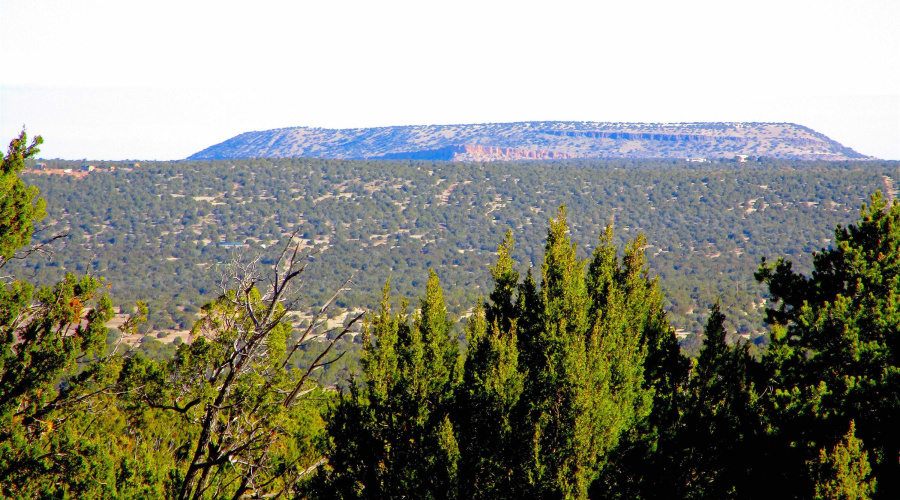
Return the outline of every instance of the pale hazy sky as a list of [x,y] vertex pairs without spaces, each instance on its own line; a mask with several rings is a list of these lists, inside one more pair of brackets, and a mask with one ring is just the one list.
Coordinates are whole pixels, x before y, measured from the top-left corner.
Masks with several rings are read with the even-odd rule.
[[245,131],[295,126],[346,127],[554,120],[657,122],[708,121],[752,121],[793,122],[813,128],[862,153],[900,161],[900,0],[802,1],[491,1],[212,1],[0,0],[0,139],[4,144],[26,124],[29,133],[44,135],[43,157],[75,159],[179,159]]

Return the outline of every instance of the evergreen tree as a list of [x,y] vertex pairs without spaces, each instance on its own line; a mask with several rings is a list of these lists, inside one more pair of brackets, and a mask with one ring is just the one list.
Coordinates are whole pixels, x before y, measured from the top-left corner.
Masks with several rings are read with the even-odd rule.
[[495,284],[490,303],[475,307],[466,329],[468,348],[463,379],[457,394],[457,406],[455,411],[456,431],[460,447],[459,486],[459,498],[517,498],[521,482],[519,445],[513,426],[517,417],[517,406],[523,386],[523,374],[519,372],[519,364],[516,332],[519,314],[516,299],[518,276],[511,256],[513,241],[511,233],[507,233],[506,240],[499,246],[497,262],[491,269]]
[[820,449],[819,459],[814,465],[813,473],[816,478],[815,495],[815,500],[867,500],[875,490],[875,479],[868,479],[871,469],[868,459],[868,453],[863,449],[862,442],[855,435],[855,422],[851,420],[849,430],[842,440],[836,444],[831,453],[827,452],[825,448]]
[[565,209],[561,208],[557,219],[550,221],[539,292],[528,278],[520,288],[518,329],[520,372],[525,376],[517,426],[524,447],[522,467],[526,474],[524,495],[535,497],[585,498],[589,487],[605,464],[607,456],[618,443],[621,435],[648,415],[652,402],[652,388],[645,385],[644,372],[649,327],[660,327],[661,297],[655,283],[647,279],[642,256],[643,243],[640,239],[630,244],[621,263],[611,242],[612,229],[608,229],[589,262],[577,259],[575,246],[568,241]]
[[[81,439],[77,434],[84,422],[73,417],[90,418],[74,408],[96,391],[103,391],[115,367],[79,365],[79,361],[89,361],[106,355],[107,328],[103,325],[113,317],[112,303],[102,291],[100,280],[87,276],[80,279],[69,273],[66,278],[54,286],[37,289],[29,283],[17,281],[0,286],[0,477],[5,478],[0,486],[0,495],[22,498],[90,488],[90,469],[95,465],[96,443]],[[109,467],[101,467],[102,473],[109,474]]]
[[[101,365],[79,366],[79,361],[89,361],[106,354],[107,330],[104,325],[112,316],[112,303],[103,290],[104,280],[86,276],[80,278],[68,273],[65,278],[53,286],[37,287],[26,281],[1,281],[0,286],[0,478],[0,496],[25,498],[43,495],[60,495],[97,490],[96,484],[92,484],[92,472],[109,475],[111,470],[102,453],[97,452],[97,442],[80,438],[88,431],[76,410],[80,402],[103,390],[114,370]],[[10,145],[7,153],[0,162],[0,269],[18,255],[39,250],[40,246],[28,248],[33,232],[33,223],[42,219],[45,214],[43,199],[37,198],[37,188],[27,186],[18,176],[28,158],[38,153],[42,140],[38,136],[28,147],[24,131]]]
[[717,302],[711,309],[705,332],[706,339],[689,386],[689,393],[680,429],[675,434],[677,478],[673,488],[681,498],[735,498],[748,495],[751,488],[751,474],[755,471],[753,447],[761,432],[758,415],[754,404],[756,397],[750,379],[750,365],[752,361],[745,346],[737,345],[730,348],[726,343],[725,318]]
[[[639,332],[647,352],[643,365],[643,379],[642,388],[652,394],[649,415],[643,405],[634,425],[626,429],[619,445],[610,454],[600,477],[591,487],[591,498],[667,498],[673,490],[677,475],[676,458],[680,450],[676,449],[676,436],[683,426],[681,420],[686,402],[685,395],[689,372],[689,362],[681,353],[674,331],[668,323],[663,307],[663,295],[656,280],[650,280],[644,267],[642,250],[645,240],[640,236],[626,248],[625,269],[612,272],[614,282],[625,288],[631,296],[627,302],[632,307],[627,323]],[[596,276],[609,275],[609,271],[600,274],[601,262],[614,263],[614,250],[610,247],[611,228],[607,228],[600,251],[603,259],[595,259]]]
[[366,327],[365,354],[361,360],[364,386],[352,382],[348,394],[341,394],[338,402],[328,414],[326,427],[329,437],[324,450],[327,461],[319,470],[316,479],[310,488],[310,496],[322,498],[390,498],[398,492],[406,493],[413,488],[406,464],[401,462],[404,455],[404,447],[415,440],[402,404],[403,392],[399,358],[403,347],[398,344],[400,328],[406,328],[406,317],[391,312],[390,303],[390,284],[384,286],[380,308]]
[[[561,207],[558,219],[551,220],[539,289],[530,272],[521,284],[511,256],[513,241],[510,234],[500,246],[492,273],[496,284],[489,301],[475,309],[467,327],[469,350],[461,383],[457,383],[454,344],[448,341],[446,314],[436,276],[432,273],[421,308],[410,328],[407,318],[390,314],[387,290],[370,330],[377,342],[368,341],[364,361],[365,387],[354,387],[334,409],[329,425],[328,465],[319,476],[319,491],[342,497],[366,496],[376,498],[407,496],[426,498],[457,495],[468,498],[583,498],[622,434],[650,414],[654,389],[647,386],[643,370],[649,341],[657,345],[662,331],[671,334],[662,312],[662,299],[656,283],[647,277],[640,238],[629,245],[620,264],[608,230],[590,262],[577,259],[575,246],[568,241],[565,211]],[[447,415],[453,420],[456,439],[447,433]]]
[[813,274],[806,276],[793,272],[791,262],[780,259],[771,267],[764,261],[755,277],[768,286],[775,307],[767,309],[768,321],[774,325],[771,343],[764,358],[769,383],[774,391],[766,398],[768,425],[775,429],[779,444],[773,453],[771,477],[781,490],[797,497],[810,497],[814,485],[803,464],[816,458],[820,442],[837,442],[850,420],[854,420],[864,441],[871,444],[874,453],[873,476],[879,480],[875,498],[900,498],[900,432],[895,419],[900,411],[900,302],[900,205],[896,201],[889,208],[879,191],[871,197],[871,206],[863,205],[860,222],[845,228],[840,226],[835,230],[833,247],[815,254]]
[[327,466],[322,468],[313,489],[316,495],[344,498],[452,498],[456,496],[459,449],[450,419],[460,374],[458,344],[453,337],[437,275],[431,270],[425,296],[411,326],[406,314],[391,314],[389,287],[385,287],[380,309],[368,329],[363,365],[364,387],[352,385],[349,395],[343,395],[330,414],[327,428],[330,438],[326,446]]
[[19,174],[25,167],[25,160],[39,153],[38,147],[43,143],[41,136],[35,137],[29,146],[27,142],[27,135],[23,129],[18,138],[12,140],[6,154],[0,162],[0,270],[14,257],[14,254],[30,244],[34,229],[34,223],[43,219],[46,215],[46,204],[43,198],[37,198],[38,190],[35,186],[28,186],[19,178]]
[[540,305],[537,334],[527,355],[528,361],[523,396],[527,410],[522,439],[530,448],[524,464],[534,496],[584,497],[595,470],[598,449],[592,446],[596,431],[602,429],[602,423],[591,419],[601,388],[592,384],[598,375],[590,374],[596,351],[588,353],[588,313],[590,300],[585,283],[585,263],[577,258],[575,246],[569,243],[564,209],[560,209],[559,218],[550,221],[539,293]]
[[411,334],[407,344],[401,336],[401,342],[407,345],[406,354],[401,360],[400,371],[408,377],[407,394],[409,400],[408,409],[416,422],[421,441],[417,455],[409,458],[418,461],[421,471],[416,498],[448,498],[454,495],[457,484],[457,465],[459,458],[459,449],[449,416],[455,404],[455,391],[462,373],[458,341],[451,332],[452,322],[448,318],[442,290],[436,273],[430,269],[425,297],[421,299],[419,311],[414,320],[413,328],[402,330]]

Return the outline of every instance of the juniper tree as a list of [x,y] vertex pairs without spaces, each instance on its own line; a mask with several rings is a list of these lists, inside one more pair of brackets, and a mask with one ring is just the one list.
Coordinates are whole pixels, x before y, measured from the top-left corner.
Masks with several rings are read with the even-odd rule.
[[592,385],[591,369],[595,352],[590,352],[588,312],[590,301],[584,278],[585,263],[577,258],[575,246],[569,243],[564,210],[560,209],[559,219],[551,220],[541,272],[540,306],[535,338],[527,340],[533,350],[526,354],[528,361],[522,400],[526,407],[526,420],[520,424],[522,442],[528,446],[523,464],[533,496],[584,496],[597,459],[597,450],[591,446],[594,436],[592,426],[601,424],[593,420],[591,413],[597,404],[596,398],[602,388]]
[[[591,483],[605,464],[607,455],[616,445],[624,432],[646,417],[652,404],[652,388],[645,383],[644,368],[648,340],[658,335],[656,328],[671,334],[662,314],[661,295],[655,282],[648,279],[642,256],[642,239],[629,244],[621,263],[611,242],[611,227],[607,231],[588,262],[576,257],[576,247],[568,239],[565,209],[561,208],[557,219],[551,220],[541,272],[541,287],[537,287],[530,273],[519,287],[515,310],[509,307],[513,277],[507,248],[502,247],[495,271],[495,304],[486,309],[499,318],[512,317],[509,323],[514,329],[518,353],[518,370],[523,378],[522,391],[510,413],[511,425],[519,445],[509,461],[511,469],[523,475],[516,485],[518,496],[541,498],[551,497],[584,498]],[[480,385],[488,387],[502,380],[512,380],[498,355],[493,371],[482,368],[481,374],[504,375],[500,380],[487,378]],[[499,330],[498,340],[511,340],[514,335]]]
[[328,460],[311,489],[313,496],[344,498],[454,498],[456,494],[459,450],[450,419],[450,413],[455,400],[455,390],[461,374],[457,340],[453,337],[437,275],[431,270],[425,295],[411,325],[406,312],[392,313],[390,306],[390,288],[385,286],[379,311],[367,327],[365,353],[362,361],[364,388],[353,383],[348,394],[342,395],[330,414],[327,427],[329,438],[325,452]]
[[813,465],[813,474],[816,479],[815,500],[867,500],[875,490],[876,481],[869,478],[871,468],[868,459],[868,452],[864,450],[862,443],[855,435],[855,422],[851,420],[849,430],[842,440],[836,444],[830,453],[824,448],[820,450],[818,459]]
[[520,447],[514,425],[520,416],[518,404],[522,389],[524,376],[519,370],[517,331],[524,295],[517,297],[518,277],[511,254],[514,241],[510,232],[499,247],[497,262],[491,269],[495,285],[488,302],[476,306],[465,330],[468,345],[463,380],[457,392],[457,405],[454,416],[460,450],[459,479],[459,498],[517,498],[522,479]]
[[900,241],[900,205],[896,201],[889,207],[879,191],[871,196],[871,204],[862,206],[860,221],[852,226],[835,228],[833,246],[816,253],[813,258],[814,270],[808,277],[795,272],[790,261],[780,259],[771,266],[764,259],[755,277],[768,286],[773,306],[767,309],[767,321],[773,325],[771,342],[763,359],[767,370],[767,383],[773,391],[766,400],[768,424],[775,430],[781,446],[773,446],[771,479],[783,492],[800,497],[811,497],[814,485],[804,465],[816,457],[821,444],[836,442],[853,419],[858,431],[873,453],[872,475],[879,481],[874,498],[897,498],[900,494],[900,434],[895,419],[900,412]]
[[39,147],[43,142],[41,136],[36,136],[29,146],[24,129],[17,138],[12,140],[6,153],[0,162],[0,270],[4,267],[16,254],[31,243],[35,223],[46,217],[46,203],[42,198],[38,198],[38,189],[33,186],[28,186],[19,178],[19,174],[25,167],[25,161],[40,152]]
[[401,375],[399,371],[401,348],[398,344],[399,330],[407,327],[408,316],[392,312],[390,304],[390,287],[387,283],[383,290],[380,307],[367,322],[365,329],[365,355],[361,358],[363,386],[352,380],[348,393],[340,393],[338,403],[329,411],[326,428],[328,435],[324,451],[327,460],[319,470],[313,482],[304,493],[316,498],[389,498],[394,492],[407,490],[409,481],[406,465],[399,460],[402,455],[401,447],[412,439],[411,429],[406,423],[404,411],[400,399],[403,395]]
[[673,461],[674,482],[666,488],[683,498],[733,498],[751,495],[759,482],[753,476],[756,471],[756,445],[764,436],[757,407],[757,395],[750,379],[752,361],[746,345],[729,346],[726,342],[725,317],[718,302],[713,305],[704,331],[705,341],[689,384],[680,425],[671,441],[667,442],[668,456],[659,458]]

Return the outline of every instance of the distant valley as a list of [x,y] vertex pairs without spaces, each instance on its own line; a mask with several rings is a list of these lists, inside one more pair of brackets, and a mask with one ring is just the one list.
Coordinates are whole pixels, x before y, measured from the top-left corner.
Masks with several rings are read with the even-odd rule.
[[207,160],[241,158],[279,158],[302,157],[333,159],[395,159],[457,161],[495,161],[630,158],[730,159],[743,156],[799,160],[820,160],[833,161],[869,158],[807,127],[785,123],[683,123],[661,124],[547,121],[488,124],[442,125],[339,129],[296,127],[244,133],[191,155],[189,160]]

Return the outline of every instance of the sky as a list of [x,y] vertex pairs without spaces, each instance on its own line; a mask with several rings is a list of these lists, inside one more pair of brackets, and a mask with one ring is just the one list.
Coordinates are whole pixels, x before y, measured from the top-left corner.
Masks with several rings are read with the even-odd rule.
[[635,122],[757,121],[799,123],[862,153],[900,161],[900,0],[610,1],[400,1],[298,0],[214,1],[0,0],[0,140],[9,140],[22,130],[43,136],[42,158],[177,160],[246,131],[301,126],[333,128],[552,120]]

